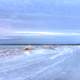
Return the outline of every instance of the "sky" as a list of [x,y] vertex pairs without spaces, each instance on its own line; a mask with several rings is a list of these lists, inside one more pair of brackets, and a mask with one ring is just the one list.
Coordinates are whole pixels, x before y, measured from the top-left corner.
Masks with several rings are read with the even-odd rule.
[[[3,37],[6,36],[19,36],[21,35],[26,36],[30,34],[30,35],[34,33],[35,33],[39,34],[38,33],[42,34],[43,33],[44,35],[44,32],[50,33],[51,31],[52,35],[58,33],[57,36],[59,33],[59,35],[61,34],[63,37],[63,34],[60,33],[63,33],[65,34],[64,37],[67,33],[67,35],[78,34],[79,37],[80,35],[79,36],[80,32],[80,9],[79,11],[80,7],[80,0],[0,0],[0,38],[9,38],[7,37]],[[45,34],[48,35],[50,34]]]

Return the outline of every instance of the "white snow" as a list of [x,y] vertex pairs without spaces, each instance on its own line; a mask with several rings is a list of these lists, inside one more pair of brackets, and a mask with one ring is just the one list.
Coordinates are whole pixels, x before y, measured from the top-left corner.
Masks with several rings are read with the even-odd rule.
[[80,57],[79,53],[80,51],[80,45],[79,47],[77,46],[61,46],[63,47],[58,47],[54,49],[48,49],[40,48],[35,49],[28,53],[29,52],[24,52],[19,54],[18,52],[18,55],[17,55],[6,57],[1,57],[0,60],[0,80],[80,80],[80,75],[79,77],[80,71],[80,61],[79,63]]

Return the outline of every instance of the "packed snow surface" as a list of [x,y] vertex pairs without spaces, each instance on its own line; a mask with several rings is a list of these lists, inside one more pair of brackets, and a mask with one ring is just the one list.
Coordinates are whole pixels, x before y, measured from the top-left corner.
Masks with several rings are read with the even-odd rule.
[[46,48],[40,47],[36,48],[30,51],[25,51],[24,52],[23,47],[18,47],[12,46],[14,47],[0,47],[0,80],[80,80],[80,46],[60,46],[52,49],[48,48],[44,49]]

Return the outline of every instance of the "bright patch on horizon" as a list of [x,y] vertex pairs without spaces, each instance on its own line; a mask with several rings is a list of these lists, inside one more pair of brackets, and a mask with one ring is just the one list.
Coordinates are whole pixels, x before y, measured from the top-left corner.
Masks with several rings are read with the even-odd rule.
[[21,31],[13,31],[15,32],[4,33],[0,33],[1,38],[2,37],[5,36],[3,37],[14,36],[80,36],[80,33],[78,32],[31,32],[23,31],[25,32]]
[[75,36],[77,36],[78,35],[79,37],[80,33],[68,32],[24,32],[20,31],[22,32],[14,32],[19,35],[32,36],[50,36],[48,35],[52,36],[56,35],[57,37],[58,35],[65,36],[70,36],[68,35],[72,36],[70,35]]

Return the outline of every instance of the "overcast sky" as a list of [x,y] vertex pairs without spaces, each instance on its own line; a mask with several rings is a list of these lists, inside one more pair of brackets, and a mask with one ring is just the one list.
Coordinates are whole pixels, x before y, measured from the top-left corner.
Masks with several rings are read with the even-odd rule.
[[1,35],[5,35],[10,34],[15,35],[19,33],[20,35],[20,32],[23,33],[25,32],[25,34],[28,32],[49,32],[58,33],[56,32],[61,33],[59,32],[64,33],[77,33],[77,35],[80,31],[80,0],[0,0],[0,33]]

